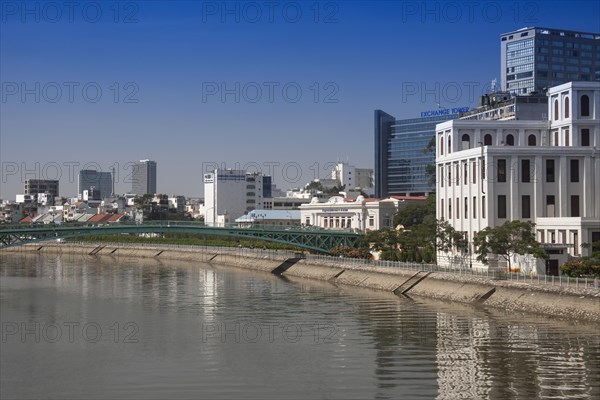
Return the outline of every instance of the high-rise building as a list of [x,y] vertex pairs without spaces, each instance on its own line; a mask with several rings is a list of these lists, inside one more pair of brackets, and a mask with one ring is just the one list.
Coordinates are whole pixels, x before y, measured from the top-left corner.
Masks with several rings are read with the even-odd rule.
[[100,192],[100,198],[109,197],[112,193],[112,174],[109,172],[101,172],[94,170],[86,170],[88,169],[79,171],[78,180],[78,195],[82,196],[84,190],[90,191],[93,188]]
[[59,194],[59,182],[60,181],[56,180],[27,179],[24,186],[25,195],[34,195],[48,193],[51,198],[57,197]]
[[429,143],[435,135],[436,124],[459,117],[458,111],[468,111],[468,107],[459,109],[446,109],[423,113],[428,115],[420,118],[397,120],[392,116],[380,110],[375,110],[375,197],[382,198],[393,195],[404,196],[424,196],[435,192],[435,185],[431,181],[431,177],[426,170],[428,165],[435,165],[434,147],[430,153],[426,151]]
[[157,162],[146,159],[147,160],[141,160],[133,165],[132,180],[132,193],[138,195],[149,194],[153,194],[157,192]]
[[244,170],[222,169],[215,169],[215,171],[204,173],[205,221],[208,224],[220,224],[232,222],[246,213],[255,209],[262,209],[264,205],[264,199],[271,197],[272,184],[271,177],[255,173],[250,173]]
[[545,94],[548,88],[571,81],[600,81],[600,33],[588,33],[548,28],[530,27],[507,33],[501,35],[501,80],[503,90],[517,94],[527,94],[533,92]]

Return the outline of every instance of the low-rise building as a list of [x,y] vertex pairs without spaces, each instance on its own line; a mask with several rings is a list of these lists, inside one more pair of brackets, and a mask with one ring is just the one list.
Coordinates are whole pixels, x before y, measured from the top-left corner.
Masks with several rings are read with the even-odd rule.
[[314,226],[326,229],[348,229],[360,231],[377,230],[384,228],[393,228],[393,220],[394,216],[402,206],[412,203],[426,201],[426,196],[396,196],[383,199],[366,198],[359,196],[355,199],[350,199],[339,196],[332,196],[326,201],[322,202],[316,197],[309,203],[300,206],[301,216],[301,223],[306,226]]
[[262,209],[258,210],[253,210],[247,214],[234,220],[242,227],[246,227],[258,225],[291,226],[296,226],[300,225],[300,216],[301,212],[298,210],[271,210]]

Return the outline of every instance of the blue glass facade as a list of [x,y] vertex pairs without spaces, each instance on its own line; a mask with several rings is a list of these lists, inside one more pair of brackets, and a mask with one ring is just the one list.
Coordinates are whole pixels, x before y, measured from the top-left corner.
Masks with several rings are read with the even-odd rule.
[[435,163],[435,152],[426,154],[425,150],[431,138],[435,136],[435,128],[438,123],[457,118],[459,114],[453,114],[401,120],[397,120],[392,116],[380,110],[375,110],[375,187],[376,197],[382,198],[392,195],[410,195],[414,196],[427,195],[435,192],[435,186],[429,183],[429,177],[426,173],[426,165]]

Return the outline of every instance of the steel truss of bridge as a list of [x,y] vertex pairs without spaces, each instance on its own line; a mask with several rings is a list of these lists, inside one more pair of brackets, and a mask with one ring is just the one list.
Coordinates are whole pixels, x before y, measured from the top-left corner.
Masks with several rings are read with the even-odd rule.
[[343,245],[350,247],[355,247],[362,235],[354,232],[330,230],[292,226],[288,227],[263,225],[247,227],[230,226],[216,227],[178,221],[170,222],[162,221],[158,223],[132,224],[119,224],[103,226],[47,226],[23,228],[11,226],[0,230],[0,249],[24,244],[50,240],[102,235],[140,234],[147,233],[184,233],[210,236],[212,235],[234,237],[242,239],[249,239],[262,240],[293,245],[307,249],[325,253],[329,253],[332,248]]

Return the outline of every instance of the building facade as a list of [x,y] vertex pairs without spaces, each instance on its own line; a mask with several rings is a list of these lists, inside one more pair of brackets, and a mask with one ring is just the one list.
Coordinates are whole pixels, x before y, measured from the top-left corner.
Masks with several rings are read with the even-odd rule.
[[296,226],[300,225],[300,210],[275,210],[257,209],[251,211],[247,214],[240,217],[234,221],[241,227],[250,227],[259,225],[284,226]]
[[435,165],[435,153],[426,151],[430,141],[435,135],[436,124],[459,117],[459,113],[439,113],[442,115],[435,115],[411,119],[397,120],[392,116],[380,110],[375,110],[375,167],[374,171],[375,189],[375,197],[382,198],[393,195],[408,196],[425,196],[435,192],[435,186],[427,172],[427,165]]
[[400,196],[383,199],[366,198],[359,196],[355,199],[350,199],[339,196],[333,196],[325,201],[321,201],[316,197],[309,203],[300,206],[300,223],[305,226],[314,226],[326,229],[344,229],[360,231],[378,230],[384,228],[393,228],[393,219],[398,210],[404,206],[412,203],[425,201],[426,197],[404,197]]
[[205,222],[210,225],[217,224],[231,223],[243,215],[255,209],[263,209],[265,197],[270,197],[272,185],[271,177],[255,173],[250,173],[244,170],[220,169],[215,169],[214,171],[204,174],[205,218]]
[[24,188],[24,195],[34,195],[47,193],[52,198],[59,196],[59,180],[47,180],[33,179],[29,179],[25,181]]
[[571,81],[595,81],[600,80],[600,33],[590,33],[547,28],[533,27],[521,29],[501,35],[501,80],[503,90],[517,94],[528,94],[534,92],[546,95],[547,88]]
[[354,166],[344,162],[338,162],[333,170],[332,169],[331,179],[339,182],[338,184],[346,190],[358,189],[363,191],[370,196],[374,193],[374,176],[373,169],[361,168],[357,168]]
[[78,195],[82,196],[84,191],[94,188],[100,192],[101,198],[112,196],[112,174],[109,172],[101,172],[94,170],[81,170],[78,175]]
[[[518,257],[513,261],[523,272],[557,274],[559,265],[571,256],[588,255],[590,250],[582,244],[600,240],[600,158],[597,153],[600,142],[600,82],[572,82],[551,88],[548,92],[548,121],[481,121],[455,120],[439,124],[437,128],[437,218],[447,220],[456,230],[464,232],[470,243],[476,233],[487,227],[495,227],[512,220],[530,221],[536,224],[536,235],[550,257],[546,263]],[[486,267],[474,260],[472,244],[467,254],[438,254],[438,264],[468,263],[475,267]]]
[[141,160],[133,164],[132,179],[132,193],[137,194],[135,195],[151,194],[157,193],[157,165],[155,161],[147,160]]

